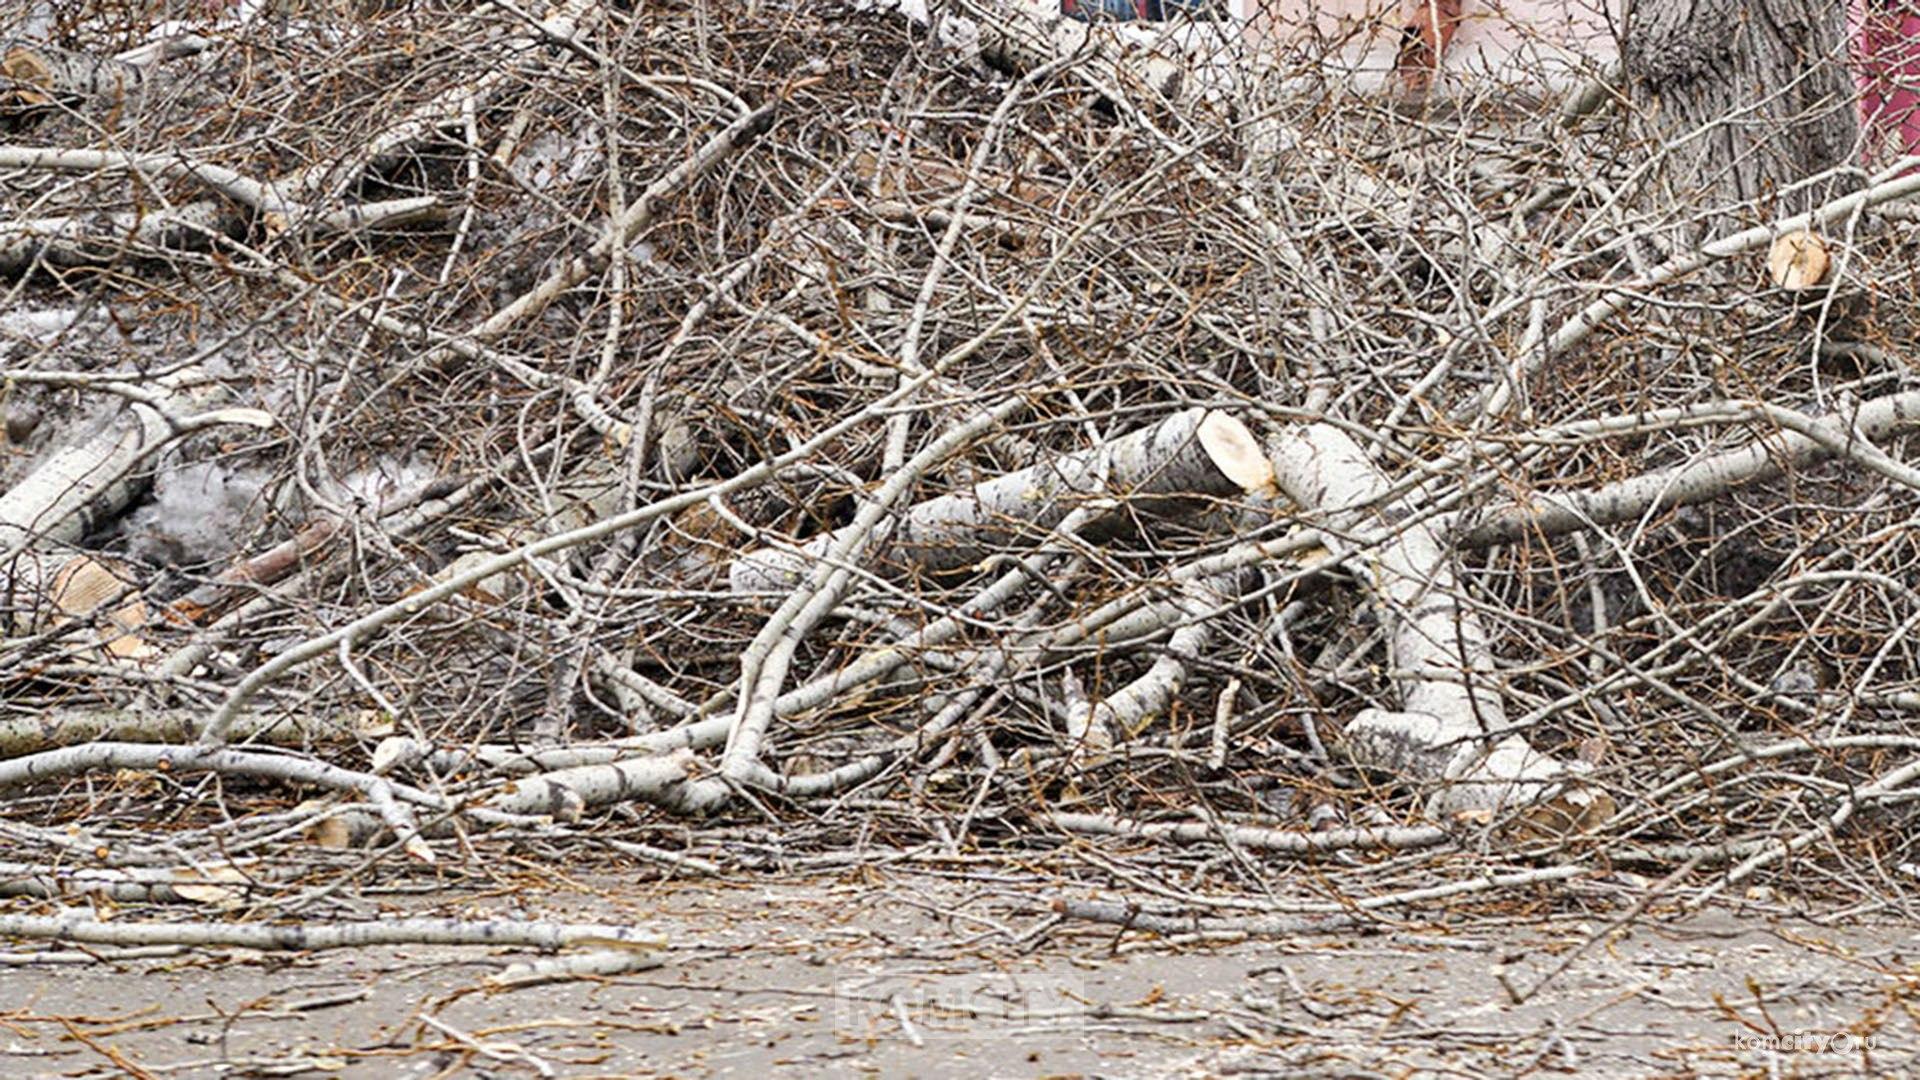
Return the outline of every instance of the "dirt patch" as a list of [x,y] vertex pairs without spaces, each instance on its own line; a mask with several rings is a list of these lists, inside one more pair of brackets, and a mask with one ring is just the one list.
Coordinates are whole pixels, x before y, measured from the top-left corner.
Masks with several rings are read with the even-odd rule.
[[10,1076],[746,1076],[839,1074],[994,1077],[1215,1075],[1271,1071],[1294,1075],[1912,1075],[1920,1042],[1908,1000],[1920,976],[1913,927],[1820,925],[1719,912],[1603,935],[1522,1005],[1513,1002],[1607,924],[1572,920],[1456,931],[1434,928],[1284,941],[1166,942],[1144,934],[1064,923],[987,885],[893,874],[882,880],[653,885],[594,879],[563,890],[464,899],[434,909],[444,914],[632,922],[670,936],[661,967],[619,977],[497,993],[480,981],[517,955],[442,948],[387,948],[290,957],[223,951],[59,967],[15,963],[0,971],[1,1073]]

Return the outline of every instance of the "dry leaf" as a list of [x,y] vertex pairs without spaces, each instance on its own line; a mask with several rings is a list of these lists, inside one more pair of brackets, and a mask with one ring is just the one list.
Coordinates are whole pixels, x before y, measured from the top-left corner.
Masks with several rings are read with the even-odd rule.
[[[352,847],[352,834],[350,826],[338,816],[329,816],[309,823],[304,829],[304,835],[309,842],[328,850],[346,850]],[[330,807],[330,802],[325,800],[307,800],[294,807],[294,814],[311,813],[322,813]]]
[[248,878],[236,867],[228,865],[203,868],[182,868],[174,871],[176,882],[173,889],[181,898],[197,903],[223,903],[239,899]]

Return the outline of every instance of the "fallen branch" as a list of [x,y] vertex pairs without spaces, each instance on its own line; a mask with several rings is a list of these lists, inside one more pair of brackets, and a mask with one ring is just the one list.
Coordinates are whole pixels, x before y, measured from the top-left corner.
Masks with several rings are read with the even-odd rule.
[[1578,782],[1567,766],[1533,749],[1520,734],[1510,733],[1484,626],[1460,593],[1449,564],[1449,554],[1431,524],[1397,527],[1393,508],[1373,506],[1392,485],[1348,435],[1329,424],[1314,424],[1284,431],[1269,444],[1280,488],[1306,512],[1322,519],[1330,548],[1348,547],[1366,561],[1362,575],[1389,627],[1390,671],[1403,711],[1363,709],[1344,730],[1347,754],[1364,767],[1438,783],[1428,806],[1434,817],[1488,819],[1505,811],[1524,811],[1530,824],[1560,831],[1592,827],[1613,813],[1609,797]]
[[1364,915],[1339,914],[1348,910],[1368,913],[1483,892],[1571,880],[1593,874],[1592,869],[1581,865],[1565,865],[1487,875],[1435,886],[1342,900],[1338,903],[1315,905],[1307,912],[1286,915],[1218,916],[1164,906],[1155,909],[1136,903],[1061,898],[1054,901],[1050,909],[1067,917],[1112,924],[1162,934],[1201,934],[1230,932],[1267,935],[1290,935],[1354,929],[1372,924]]
[[1546,336],[1543,327],[1531,328],[1509,361],[1507,377],[1458,412],[1460,416],[1498,414],[1510,404],[1515,391],[1549,362],[1584,342],[1595,330],[1654,290],[1682,279],[1720,261],[1771,246],[1782,235],[1801,232],[1819,232],[1884,203],[1920,195],[1920,156],[1909,156],[1881,171],[1871,186],[1836,199],[1807,212],[1735,233],[1668,259],[1638,280],[1604,292]]
[[239,217],[221,203],[205,199],[173,208],[100,214],[51,217],[14,222],[0,222],[0,273],[17,274],[41,263],[54,266],[82,266],[108,263],[118,258],[168,252],[207,250],[217,237],[233,235],[240,227]]
[[1415,850],[1446,844],[1451,838],[1447,830],[1433,826],[1333,829],[1317,832],[1205,823],[1140,822],[1094,814],[1051,812],[1041,819],[1064,830],[1081,834],[1161,841],[1177,844],[1213,843],[1225,840],[1243,848],[1302,856],[1347,850]]
[[1095,757],[1113,749],[1117,731],[1123,737],[1130,736],[1168,708],[1184,682],[1188,663],[1203,656],[1215,637],[1214,609],[1238,604],[1238,592],[1223,598],[1196,584],[1185,585],[1169,602],[1182,619],[1165,648],[1145,673],[1095,702],[1082,694],[1069,694],[1066,724],[1071,755]]
[[[1510,542],[1532,535],[1550,536],[1605,526],[1668,509],[1710,501],[1748,484],[1776,478],[1790,470],[1828,457],[1877,453],[1866,440],[1883,437],[1920,424],[1920,392],[1908,392],[1875,399],[1817,419],[1805,431],[1782,431],[1762,437],[1747,445],[1707,456],[1686,464],[1583,491],[1535,493],[1526,503],[1497,508],[1485,514],[1463,513],[1456,520],[1460,544],[1475,548]],[[1762,409],[1755,420],[1764,420],[1769,414]]]
[[[185,710],[154,711],[102,708],[72,708],[33,715],[0,717],[0,758],[11,758],[100,741],[167,744],[185,744],[197,737],[203,714]],[[237,721],[231,734],[236,743],[297,747],[319,744],[338,744],[379,735],[391,725],[385,718],[366,713],[310,715],[290,712],[282,715],[250,714]]]
[[110,923],[73,913],[56,916],[0,915],[0,938],[64,941],[123,946],[171,945],[241,948],[273,952],[298,952],[390,945],[461,945],[555,949],[588,945],[653,951],[670,947],[666,938],[625,925],[557,923],[517,919],[471,920],[421,918],[327,925],[295,924],[175,924],[116,920]]
[[[269,234],[279,235],[299,228],[330,236],[444,221],[449,213],[436,196],[411,196],[352,206],[325,207],[297,202],[284,191],[285,184],[258,181],[224,167],[196,161],[183,154],[137,154],[131,152],[0,146],[0,170],[42,170],[92,173],[115,169],[133,170],[151,176],[195,178],[242,207],[258,213]],[[205,249],[216,237],[239,235],[245,222],[229,207],[207,199],[158,209],[54,217],[0,223],[0,273],[20,272],[42,260],[58,265],[83,265],[110,260],[130,252]]]
[[[1229,498],[1267,489],[1273,472],[1248,428],[1231,415],[1217,410],[1189,409],[1101,446],[1071,454],[917,504],[893,521],[874,529],[875,546],[886,553],[874,568],[897,573],[939,574],[974,566],[987,556],[1049,533],[1078,505],[1093,500],[1111,501],[1116,509],[1102,518],[1109,526],[1125,518],[1119,507],[1146,514],[1173,512],[1198,500]],[[740,556],[728,570],[734,592],[760,592],[788,588],[843,538],[843,530],[814,539],[798,549],[765,549]],[[1082,535],[1098,536],[1102,523],[1093,521],[1082,529]]]
[[95,867],[53,867],[16,863],[0,863],[0,896],[21,896],[42,899],[64,899],[85,896],[96,896],[124,903],[228,903],[250,893],[260,867],[239,868],[228,864],[203,868]]

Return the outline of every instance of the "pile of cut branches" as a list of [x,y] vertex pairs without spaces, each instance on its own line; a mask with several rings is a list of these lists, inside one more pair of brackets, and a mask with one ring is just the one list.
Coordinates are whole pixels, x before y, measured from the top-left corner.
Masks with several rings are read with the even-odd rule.
[[[1050,16],[1048,4],[709,4],[434,0],[362,19],[316,4],[182,29],[78,10],[0,30],[0,366],[5,366],[0,761],[11,860],[0,887],[47,904],[90,894],[161,905],[216,896],[254,916],[330,914],[340,883],[517,843],[605,858],[607,842],[659,873],[747,873],[970,852],[1058,863],[1061,912],[1164,932],[1340,928],[1462,894],[1639,895],[1677,867],[1694,903],[1763,887],[1840,914],[1900,905],[1920,772],[1919,470],[1904,460],[1920,397],[1913,361],[1918,176],[1888,167],[1795,218],[1766,205],[1684,205],[1650,183],[1631,101],[1594,82],[1565,107],[1520,108],[1496,86],[1442,107],[1351,95],[1203,23],[1149,42]],[[146,941],[67,913],[0,916],[0,933]]]

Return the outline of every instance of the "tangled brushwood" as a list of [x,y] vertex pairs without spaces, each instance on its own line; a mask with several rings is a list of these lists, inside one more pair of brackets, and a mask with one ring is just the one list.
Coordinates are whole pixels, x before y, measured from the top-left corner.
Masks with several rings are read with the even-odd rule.
[[[327,916],[341,882],[452,870],[491,848],[636,859],[651,874],[741,874],[968,855],[1054,868],[1053,910],[1159,932],[1308,930],[1653,896],[1656,887],[1859,913],[1904,904],[1920,778],[1920,469],[1906,462],[1920,391],[1913,369],[1920,182],[1911,159],[1846,165],[1740,202],[1676,180],[1640,101],[1606,71],[1549,95],[1506,87],[1358,96],[1297,54],[1200,22],[1154,31],[1057,20],[1046,3],[640,3],[430,0],[371,12],[317,2],[157,34],[137,5],[29,5],[36,25],[0,26],[0,366],[5,366],[0,761],[9,893]],[[322,928],[96,923],[42,904],[0,918],[0,934],[327,947]],[[617,937],[617,928],[558,929],[525,943]]]

